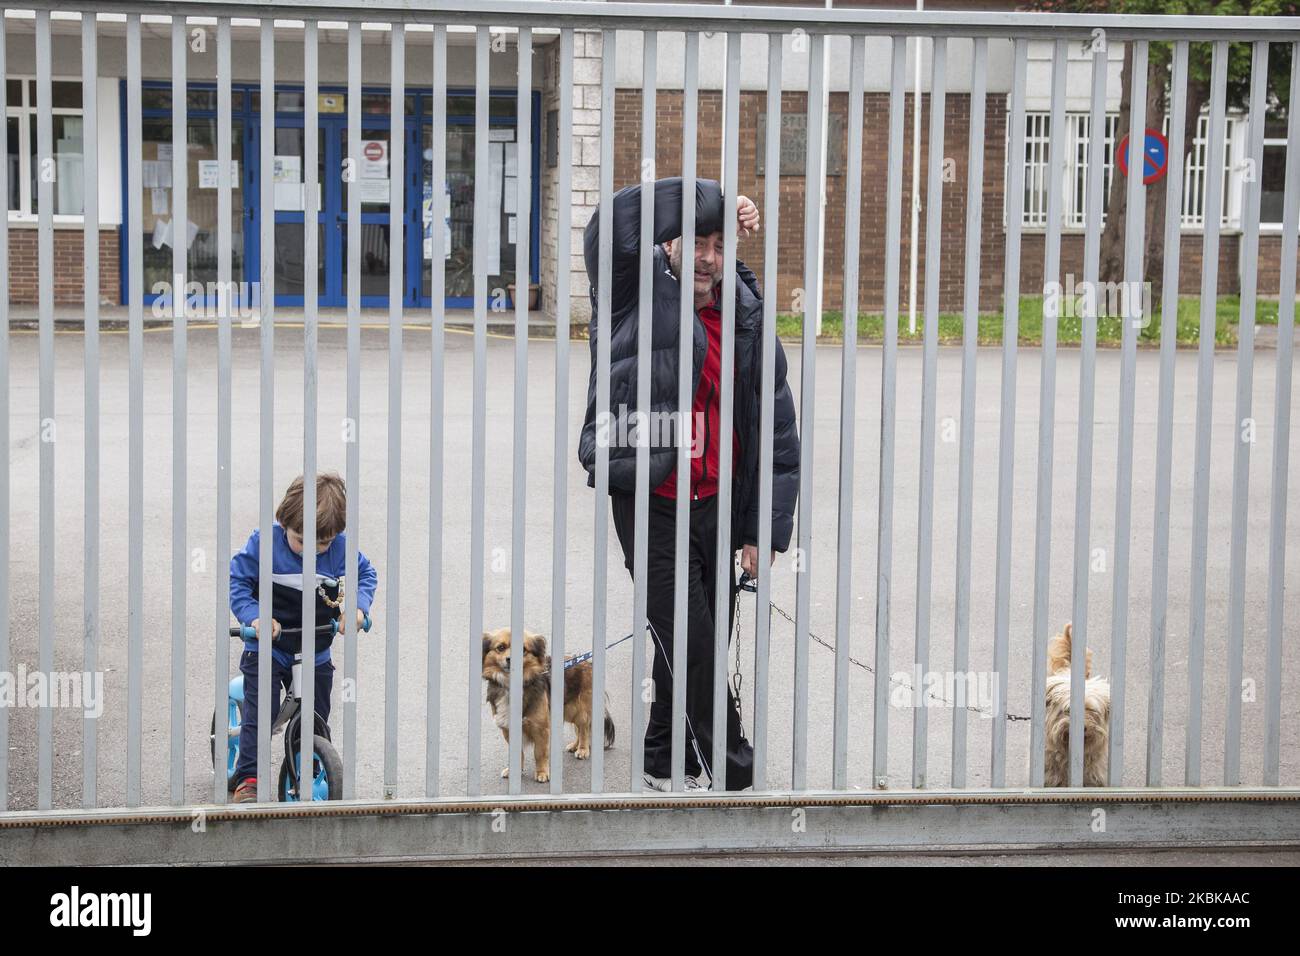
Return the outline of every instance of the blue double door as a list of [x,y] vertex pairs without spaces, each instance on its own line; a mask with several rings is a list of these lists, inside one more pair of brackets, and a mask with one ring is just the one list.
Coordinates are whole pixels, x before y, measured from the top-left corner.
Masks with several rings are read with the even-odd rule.
[[[361,305],[368,306],[387,305],[393,268],[402,270],[403,301],[414,306],[422,301],[420,284],[409,279],[420,274],[421,224],[420,166],[415,148],[418,127],[413,119],[404,128],[406,162],[403,169],[393,169],[391,123],[386,114],[363,116],[361,153],[353,168],[361,195],[360,243],[361,247]],[[302,119],[278,116],[275,132],[273,179],[275,241],[273,250],[275,299],[281,305],[302,305],[304,298],[304,210],[306,206],[305,132]],[[319,194],[317,296],[322,307],[346,307],[348,283],[348,235],[353,226],[347,215],[347,185],[343,177],[347,134],[346,115],[320,117],[316,162]],[[404,177],[404,207],[396,212],[404,221],[406,240],[399,249],[392,246],[392,212],[389,201],[392,175]],[[251,183],[248,192],[249,239],[260,244],[263,209],[261,184]],[[251,155],[260,157],[259,130],[254,124],[250,138]]]

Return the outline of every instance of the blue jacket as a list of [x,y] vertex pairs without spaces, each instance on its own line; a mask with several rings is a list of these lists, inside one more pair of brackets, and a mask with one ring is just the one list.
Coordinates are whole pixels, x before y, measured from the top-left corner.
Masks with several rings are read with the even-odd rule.
[[[290,548],[285,531],[277,522],[273,527],[272,558],[272,615],[284,628],[302,627],[303,558]],[[261,617],[258,599],[260,564],[260,529],[253,531],[243,549],[232,557],[230,567],[230,606],[235,618],[244,626]],[[317,583],[333,601],[338,599],[338,585],[324,585],[326,579],[342,579],[345,573],[347,546],[345,534],[339,533],[325,552],[316,557]],[[377,584],[377,572],[363,553],[358,552],[358,583],[346,589],[347,604],[369,614]],[[281,635],[273,647],[273,656],[282,663],[289,664],[302,647],[301,635]],[[316,599],[316,626],[339,616],[339,612],[328,606],[318,592]],[[323,635],[315,638],[316,664],[329,660],[332,635]],[[257,641],[245,639],[246,650],[257,650]]]

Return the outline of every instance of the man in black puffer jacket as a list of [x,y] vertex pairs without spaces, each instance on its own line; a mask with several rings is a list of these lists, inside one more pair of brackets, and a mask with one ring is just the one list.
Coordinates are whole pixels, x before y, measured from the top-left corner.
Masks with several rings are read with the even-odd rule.
[[[694,250],[682,242],[682,180],[673,178],[655,181],[651,379],[647,561],[647,613],[654,643],[654,691],[645,741],[645,783],[654,789],[668,790],[671,770],[671,719],[677,446],[675,440],[661,441],[656,421],[678,421],[681,270],[693,258],[692,293],[694,301],[691,433],[690,516],[688,563],[686,710],[688,742],[686,757],[687,789],[696,789],[712,755],[714,639],[718,521],[728,521],[732,544],[721,557],[729,571],[740,549],[742,568],[752,576],[757,570],[762,331],[762,295],[753,272],[736,262],[732,480],[730,516],[719,516],[717,507],[724,215],[736,214],[739,237],[758,229],[758,210],[743,196],[727,204],[717,181],[697,180]],[[634,184],[613,196],[609,419],[598,420],[596,405],[599,248],[599,210],[592,216],[585,233],[585,263],[591,283],[590,372],[586,415],[579,443],[579,457],[594,487],[597,443],[608,445],[611,507],[627,570],[633,572],[637,440],[628,422],[636,422],[641,187]],[[799,483],[800,448],[793,399],[786,381],[787,362],[779,340],[775,351],[771,543],[775,553],[789,547]],[[727,789],[741,790],[752,785],[752,746],[743,738],[733,697],[727,709]],[[733,573],[728,605],[733,608],[736,585]]]

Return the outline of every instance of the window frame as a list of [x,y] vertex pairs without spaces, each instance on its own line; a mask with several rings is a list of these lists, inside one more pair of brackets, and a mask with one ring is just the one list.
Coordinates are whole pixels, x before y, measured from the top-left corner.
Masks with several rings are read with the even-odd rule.
[[[1065,115],[1066,155],[1063,181],[1057,186],[1062,190],[1062,230],[1068,234],[1086,231],[1086,187],[1076,187],[1075,179],[1081,175],[1086,185],[1086,158],[1081,165],[1078,159],[1081,150],[1086,157],[1090,114],[1086,111],[1067,111]],[[1220,225],[1222,230],[1235,231],[1241,229],[1244,134],[1248,120],[1244,114],[1230,113],[1226,118],[1223,207]],[[1193,179],[1203,184],[1204,140],[1208,135],[1208,113],[1201,113],[1192,151],[1188,154],[1184,170],[1180,228],[1182,232],[1196,232],[1204,229],[1199,207],[1204,201],[1204,188],[1201,184],[1199,202],[1190,189]],[[1032,163],[1028,147],[1023,158],[1027,193],[1029,183],[1048,179],[1048,158],[1045,151],[1036,151]],[[1115,133],[1120,113],[1107,111],[1106,115],[1107,139],[1105,146],[1107,191],[1115,173]],[[1047,228],[1045,209],[1039,214],[1026,202],[1022,211],[1021,229],[1039,231]],[[1026,112],[1027,128],[1035,128],[1040,138],[1050,122],[1050,112],[1037,110]],[[1265,139],[1266,145],[1286,145],[1286,139]],[[1277,231],[1281,226],[1261,224],[1261,231]],[[1162,119],[1162,128],[1167,130],[1168,115]],[[1049,129],[1044,137],[1050,140],[1052,133]],[[1106,224],[1104,209],[1102,227]]]
[[[6,209],[9,225],[32,226],[39,224],[39,216],[33,209],[31,161],[34,148],[31,137],[32,119],[37,117],[37,107],[29,103],[36,77],[32,74],[9,74],[3,80],[21,82],[22,103],[18,105],[6,101],[6,150],[8,120],[15,117],[18,121],[18,163],[19,209]],[[75,116],[84,119],[85,95],[83,77],[79,75],[59,75],[51,77],[51,82],[70,82],[82,87],[82,107],[50,107],[50,116]],[[81,214],[52,214],[52,222],[57,225],[85,225],[84,205]],[[83,163],[84,159],[84,141],[83,137]]]

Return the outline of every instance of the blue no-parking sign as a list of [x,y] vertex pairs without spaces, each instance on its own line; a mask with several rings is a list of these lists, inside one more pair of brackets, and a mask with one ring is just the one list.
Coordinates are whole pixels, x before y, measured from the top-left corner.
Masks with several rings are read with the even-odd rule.
[[[1145,132],[1144,144],[1143,183],[1149,185],[1157,181],[1165,175],[1168,165],[1168,144],[1164,135],[1158,130],[1147,128]],[[1129,136],[1126,135],[1121,141],[1117,149],[1117,158],[1121,171],[1124,175],[1128,175],[1128,148]]]

